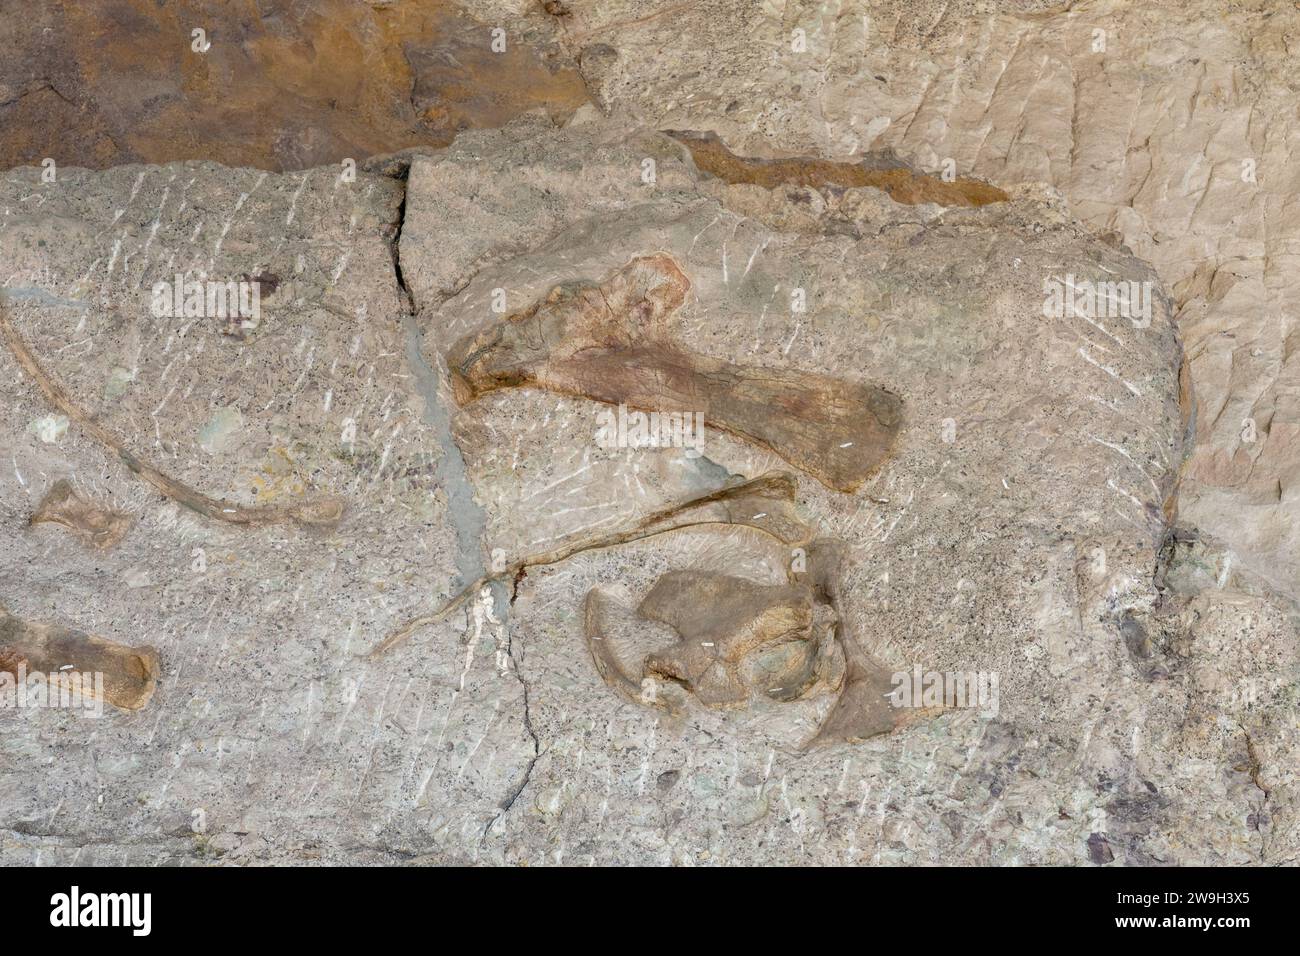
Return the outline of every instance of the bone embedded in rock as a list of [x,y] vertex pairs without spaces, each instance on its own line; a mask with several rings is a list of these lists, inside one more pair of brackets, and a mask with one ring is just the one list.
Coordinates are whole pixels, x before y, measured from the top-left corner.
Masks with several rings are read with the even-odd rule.
[[125,710],[140,710],[148,704],[153,695],[159,674],[159,657],[152,647],[131,647],[58,625],[34,623],[18,618],[0,604],[0,669],[20,680],[42,675],[53,691],[56,686],[68,687],[75,675],[82,694]]
[[813,616],[811,591],[795,585],[771,587],[728,575],[681,570],[664,574],[639,606],[639,613],[647,619],[669,625],[681,636],[676,644],[646,657],[645,672],[682,681],[704,705],[717,707],[744,706],[752,691],[741,677],[740,662],[749,654],[763,646],[784,641],[804,641],[810,653],[816,653],[811,631]]
[[189,509],[213,519],[236,525],[259,526],[292,521],[306,526],[333,527],[341,520],[344,510],[343,499],[331,495],[283,506],[245,507],[207,495],[172,477],[139,457],[77,402],[63,385],[48,372],[19,332],[4,308],[0,308],[0,333],[17,363],[35,383],[47,401],[81,426],[83,430],[109,451],[116,453],[127,468],[162,494]]
[[742,366],[685,350],[670,337],[666,321],[682,307],[691,284],[671,255],[659,254],[636,258],[601,282],[560,285],[534,305],[458,342],[447,356],[457,399],[463,405],[495,389],[531,386],[637,410],[684,410],[702,415],[705,423],[764,447],[834,490],[852,494],[888,457],[902,423],[902,399],[883,388],[845,381],[806,371]]
[[60,479],[53,484],[29,520],[29,524],[52,523],[69,528],[89,546],[99,550],[108,550],[120,542],[132,525],[132,518],[128,515],[95,505],[81,498],[67,479]]
[[448,600],[433,614],[413,618],[391,633],[371,651],[369,656],[379,656],[401,643],[422,627],[440,622],[469,596],[492,581],[519,580],[528,568],[558,563],[584,551],[608,548],[684,528],[709,525],[727,525],[748,527],[788,545],[804,544],[812,540],[813,532],[797,515],[794,508],[795,481],[789,474],[774,472],[682,501],[654,512],[625,529],[580,539],[550,551],[535,554],[510,562],[503,571],[481,577]]
[[629,672],[620,660],[613,644],[613,624],[617,603],[598,588],[593,588],[583,602],[584,635],[591,658],[597,672],[607,685],[621,697],[631,703],[640,704],[675,714],[681,710],[676,694],[664,693],[658,682]]
[[770,189],[785,185],[805,185],[817,188],[876,187],[887,193],[897,203],[908,205],[933,203],[945,206],[972,207],[1007,201],[1010,197],[1004,190],[973,178],[959,177],[950,181],[921,172],[889,156],[845,162],[809,157],[767,159],[737,156],[714,132],[664,131],[686,146],[699,170],[731,184],[751,184]]
[[838,620],[835,626],[836,636],[845,656],[845,671],[840,694],[809,746],[859,741],[890,732],[902,722],[905,715],[892,705],[890,694],[894,686],[889,671],[872,659],[857,640],[845,611],[841,591],[846,556],[844,544],[823,538],[807,548],[807,572],[802,577],[835,612]]

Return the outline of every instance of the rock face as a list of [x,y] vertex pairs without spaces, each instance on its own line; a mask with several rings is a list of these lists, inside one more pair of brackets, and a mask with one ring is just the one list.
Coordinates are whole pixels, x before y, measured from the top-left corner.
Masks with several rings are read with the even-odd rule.
[[[1180,499],[1183,517],[1218,539],[1255,575],[1291,597],[1300,596],[1300,494],[1292,487],[1300,471],[1293,335],[1295,216],[1295,48],[1300,39],[1300,11],[1294,4],[1145,2],[947,4],[780,0],[754,4],[716,0],[697,14],[680,11],[623,28],[601,28],[653,10],[649,2],[615,13],[595,4],[575,8],[574,35],[601,29],[600,69],[585,73],[595,101],[660,128],[710,129],[737,152],[841,158],[889,148],[928,171],[945,168],[1007,188],[1020,183],[1048,183],[1060,190],[1082,222],[1097,235],[1113,235],[1155,268],[1171,297],[1184,339],[1198,409],[1196,443],[1186,466]],[[668,49],[676,69],[662,69]]]
[[[148,690],[93,724],[55,707],[8,712],[0,762],[0,862],[254,862],[1179,864],[1289,862],[1300,852],[1297,781],[1294,504],[1289,487],[1286,322],[1270,319],[1286,288],[1289,125],[1231,124],[1284,111],[1293,12],[1021,3],[949,11],[944,4],[631,3],[483,6],[474,26],[446,5],[322,4],[292,23],[266,10],[222,12],[209,54],[247,19],[228,87],[261,104],[277,89],[319,140],[299,150],[267,141],[268,119],[179,140],[180,117],[228,89],[191,78],[144,113],[143,83],[107,84],[94,112],[67,90],[95,75],[87,55],[136,35],[42,39],[41,20],[4,19],[51,79],[0,99],[0,119],[30,132],[12,159],[31,163],[45,149],[34,113],[48,93],[72,101],[66,119],[106,130],[77,160],[109,170],[13,168],[0,185],[0,582],[10,631],[66,634],[153,662]],[[114,2],[79,21],[187,24],[208,9]],[[360,35],[389,58],[350,75],[332,66]],[[198,155],[290,173],[195,162],[115,166]],[[495,23],[513,39],[504,60],[486,59]],[[338,82],[347,118],[320,111]],[[124,150],[115,123],[139,127]]]
[[[36,7],[18,0],[0,2],[0,38],[9,54],[0,66],[0,120],[5,127],[0,166],[35,165],[47,157],[59,164],[99,168],[126,163],[203,159],[270,169],[300,169],[423,145],[444,145],[465,127],[498,125],[523,112],[540,107],[562,120],[588,99],[575,65],[537,31],[548,19],[505,36],[500,25],[477,21],[448,0],[403,0],[399,2],[253,0],[57,0]],[[493,15],[492,4],[474,4],[480,15]]]

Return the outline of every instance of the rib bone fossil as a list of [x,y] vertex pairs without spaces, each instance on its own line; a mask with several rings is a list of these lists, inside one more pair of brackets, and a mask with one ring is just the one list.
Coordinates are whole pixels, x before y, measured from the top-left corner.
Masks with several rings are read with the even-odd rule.
[[93,438],[118,456],[127,468],[168,498],[205,516],[233,524],[250,526],[271,524],[291,520],[307,525],[334,526],[342,516],[343,502],[336,497],[324,497],[283,507],[269,506],[245,507],[211,497],[169,476],[132,453],[124,443],[73,400],[64,387],[46,372],[10,320],[4,309],[0,307],[0,331],[17,362],[35,382],[50,404],[76,422]]
[[810,540],[811,532],[794,513],[793,502],[796,484],[792,476],[781,473],[771,473],[757,478],[684,500],[652,512],[620,530],[592,536],[511,562],[501,571],[480,578],[457,593],[432,614],[414,618],[392,633],[371,652],[369,656],[377,656],[398,645],[419,629],[442,621],[468,598],[493,581],[518,581],[529,567],[554,564],[585,551],[607,548],[679,529],[703,525],[745,525],[788,545],[799,545]]
[[[722,597],[725,612],[715,620],[718,634],[728,634],[721,671],[706,676],[710,660],[703,669],[672,648],[647,660],[647,672],[683,682],[706,703],[717,707],[741,703],[734,683],[735,661],[751,648],[786,635],[781,608],[793,609],[786,618],[796,625],[802,618],[801,607],[828,609],[833,640],[839,644],[845,660],[841,678],[837,681],[839,696],[810,745],[863,739],[893,730],[898,713],[888,704],[889,674],[860,647],[844,617],[838,583],[842,556],[837,542],[815,538],[815,531],[799,518],[793,506],[797,485],[792,475],[777,472],[729,486],[661,508],[622,529],[588,537],[510,562],[503,570],[480,578],[449,599],[435,613],[410,620],[373,649],[372,658],[391,649],[422,627],[442,621],[465,600],[493,581],[517,581],[529,567],[552,565],[585,551],[607,548],[685,528],[714,525],[748,526],[785,546],[806,550],[806,571],[791,572],[789,587],[775,588],[769,606],[779,609],[750,634],[742,633],[754,605],[749,602],[763,591],[746,581],[744,592]],[[630,675],[619,663],[603,633],[606,597],[596,588],[588,594],[585,607],[586,638],[596,669],[609,686],[626,699],[639,701],[643,675]],[[683,620],[665,609],[668,589],[704,601],[703,590],[691,581],[692,571],[666,576],[665,592],[642,603],[643,615],[683,628]],[[796,699],[823,670],[820,654],[805,659],[811,671],[769,692],[778,700]],[[724,577],[716,586],[734,585],[740,579]],[[704,609],[716,614],[720,604]]]
[[745,367],[682,349],[667,333],[668,318],[682,306],[691,284],[671,256],[662,253],[634,259],[601,282],[560,285],[535,304],[459,341],[446,356],[458,402],[463,405],[495,389],[529,386],[642,410],[685,409],[702,412],[706,423],[765,447],[834,490],[852,494],[887,456],[901,421],[901,399],[882,388],[847,382],[804,371]]

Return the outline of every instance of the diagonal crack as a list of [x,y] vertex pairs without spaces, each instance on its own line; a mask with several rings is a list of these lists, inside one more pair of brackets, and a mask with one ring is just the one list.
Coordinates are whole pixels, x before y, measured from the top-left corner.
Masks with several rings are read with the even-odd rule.
[[507,624],[507,651],[514,671],[521,685],[523,697],[523,719],[525,728],[532,741],[533,747],[533,755],[525,768],[519,783],[500,805],[500,810],[486,824],[481,838],[480,845],[485,843],[494,825],[498,820],[507,815],[530,782],[535,765],[545,751],[540,748],[540,741],[532,721],[530,702],[530,688],[522,670],[525,655],[521,644],[518,658],[516,658],[514,637]]

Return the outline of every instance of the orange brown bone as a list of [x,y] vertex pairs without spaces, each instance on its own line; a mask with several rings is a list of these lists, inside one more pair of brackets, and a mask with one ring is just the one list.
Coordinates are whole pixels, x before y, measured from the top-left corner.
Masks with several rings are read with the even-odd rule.
[[799,576],[814,592],[819,600],[831,606],[837,616],[836,635],[845,655],[845,673],[839,696],[816,734],[805,746],[809,747],[835,743],[860,741],[892,731],[912,716],[894,707],[890,695],[894,688],[890,672],[872,659],[858,642],[843,611],[840,583],[843,574],[844,550],[842,543],[827,538],[812,542],[807,551],[807,571]]
[[[770,698],[780,701],[796,701],[819,683],[836,691],[835,701],[806,747],[859,741],[890,732],[913,719],[933,715],[933,711],[903,711],[893,705],[891,675],[859,645],[842,613],[839,583],[844,546],[828,538],[807,543],[808,571],[790,574],[790,584],[774,586],[711,572],[680,570],[663,574],[637,609],[641,618],[666,624],[680,635],[676,644],[645,656],[641,675],[680,684],[708,708],[741,708],[748,703],[751,693],[741,662],[763,648],[799,648],[800,654],[787,654],[780,686],[763,688]],[[620,664],[609,640],[612,601],[595,588],[587,594],[584,610],[586,640],[597,671],[608,686],[630,701],[663,708],[663,701],[645,696],[637,679]]]
[[101,550],[110,549],[122,540],[132,523],[132,518],[128,515],[100,507],[84,500],[77,494],[68,480],[60,479],[54,483],[29,520],[29,524],[54,523],[69,528],[89,546]]
[[45,674],[57,682],[57,675],[70,670],[80,674],[103,674],[103,699],[114,706],[128,710],[138,710],[147,705],[155,689],[159,673],[159,657],[152,647],[130,647],[78,631],[56,625],[31,623],[14,616],[0,604],[0,669],[18,677],[21,668],[28,674]]
[[795,585],[768,586],[738,577],[706,572],[672,571],[662,575],[637,609],[640,617],[668,625],[681,636],[674,645],[646,656],[644,667],[647,676],[660,676],[682,682],[707,707],[742,706],[749,700],[749,690],[740,673],[740,663],[749,654],[763,646],[788,641],[807,642],[809,655],[816,653],[812,635],[813,613],[811,589]]
[[595,668],[608,687],[630,703],[646,705],[676,715],[680,714],[681,706],[673,695],[659,693],[657,689],[652,693],[624,669],[614,650],[609,623],[612,616],[613,601],[598,588],[593,588],[588,593],[583,605],[584,637]]
[[659,410],[701,412],[707,424],[766,448],[834,490],[852,494],[887,457],[901,423],[901,399],[882,388],[841,381],[810,372],[745,367],[682,349],[668,336],[667,321],[684,303],[691,284],[671,256],[657,254],[636,258],[598,284],[578,283],[559,286],[532,306],[458,342],[447,356],[457,400],[462,405],[496,389],[528,386],[643,411]]
[[713,132],[663,131],[687,147],[698,169],[729,184],[751,184],[771,189],[784,185],[802,185],[820,189],[827,187],[874,187],[886,192],[894,201],[903,204],[933,203],[945,206],[976,207],[1009,200],[1005,191],[978,180],[962,177],[950,182],[913,169],[889,156],[868,158],[854,162],[842,162],[811,157],[768,159],[736,156]]

